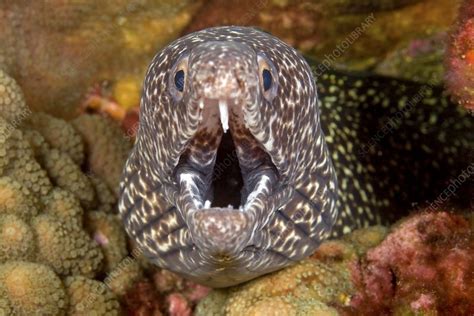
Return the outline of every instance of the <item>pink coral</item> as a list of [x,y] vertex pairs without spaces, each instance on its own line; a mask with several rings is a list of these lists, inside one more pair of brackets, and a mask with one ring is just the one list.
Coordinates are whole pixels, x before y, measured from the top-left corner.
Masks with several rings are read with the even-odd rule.
[[133,285],[132,289],[128,291],[124,298],[124,304],[126,308],[128,315],[135,316],[143,316],[148,315],[157,316],[161,316],[163,315],[160,309],[161,306],[152,283],[149,281],[141,281]]
[[467,220],[460,216],[445,212],[425,212],[406,219],[394,228],[392,233],[378,246],[369,250],[364,258],[353,265],[352,270],[353,279],[358,291],[352,298],[351,305],[358,313],[369,314],[379,314],[403,308],[407,309],[437,312],[444,314],[449,312],[458,315],[474,315],[474,303],[471,299],[474,295],[474,235]]
[[168,308],[168,312],[170,316],[190,316],[192,312],[187,300],[184,296],[178,293],[173,293],[169,295],[168,295],[166,299],[167,302],[169,307]]
[[146,279],[133,285],[128,291],[124,298],[124,303],[130,315],[151,315],[155,316],[160,315],[183,316],[191,315],[197,303],[209,293],[210,289],[187,280],[176,274],[166,270],[160,269],[156,269],[152,274],[151,279]]
[[474,1],[470,0],[465,0],[460,8],[458,19],[459,21],[452,34],[452,39],[446,57],[446,66],[447,70],[446,77],[446,84],[448,89],[458,102],[465,106],[469,110],[474,111]]

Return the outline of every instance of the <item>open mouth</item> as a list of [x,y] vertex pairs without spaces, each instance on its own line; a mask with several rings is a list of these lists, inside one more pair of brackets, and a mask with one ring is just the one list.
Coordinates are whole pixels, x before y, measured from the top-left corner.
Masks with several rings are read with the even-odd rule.
[[191,195],[196,208],[227,208],[245,210],[250,196],[264,190],[271,191],[278,178],[278,172],[269,155],[245,126],[242,109],[232,102],[208,99],[202,105],[202,121],[197,131],[186,147],[175,170],[175,175],[178,182],[191,189],[191,192],[182,192]]
[[[185,216],[189,227],[200,227],[190,231],[194,238],[203,247],[211,248],[217,252],[236,251],[239,249],[228,249],[226,245],[232,245],[232,239],[244,238],[239,230],[255,230],[255,219],[266,208],[266,204],[276,187],[279,179],[278,171],[270,156],[246,126],[242,108],[234,99],[222,100],[206,99],[201,101],[201,119],[198,129],[187,145],[180,157],[179,162],[175,169],[175,179],[179,186],[179,207]],[[207,230],[205,246],[195,236],[203,234],[202,230]],[[242,248],[244,243],[241,239]]]

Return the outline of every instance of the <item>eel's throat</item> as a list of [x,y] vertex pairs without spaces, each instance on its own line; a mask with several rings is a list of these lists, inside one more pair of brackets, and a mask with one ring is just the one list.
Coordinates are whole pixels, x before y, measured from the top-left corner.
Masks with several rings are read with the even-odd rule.
[[175,171],[176,182],[179,186],[178,207],[186,220],[195,245],[212,258],[229,258],[251,244],[253,232],[257,229],[257,218],[266,211],[267,201],[278,183],[278,172],[270,157],[245,126],[243,110],[237,99],[205,99],[200,101],[202,105],[202,118],[199,128],[181,156]]

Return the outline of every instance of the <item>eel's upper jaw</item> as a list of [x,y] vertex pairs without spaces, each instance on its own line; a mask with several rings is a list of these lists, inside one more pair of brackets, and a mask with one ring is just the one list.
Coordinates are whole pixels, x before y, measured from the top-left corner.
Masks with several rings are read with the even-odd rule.
[[[253,235],[260,227],[261,219],[268,210],[268,200],[279,183],[279,174],[269,155],[248,129],[244,121],[243,107],[234,99],[199,99],[200,117],[201,121],[195,135],[189,142],[180,158],[180,162],[175,169],[175,178],[178,185],[178,198],[177,205],[186,221],[195,245],[202,250],[201,253],[209,255],[210,259],[225,258],[235,258],[242,249],[252,244]],[[231,168],[238,168],[242,180],[239,187],[227,187],[226,181],[219,181],[218,177],[229,179],[236,175],[230,172]],[[240,203],[225,199],[225,195],[234,196],[240,193]],[[216,202],[216,193],[221,202]]]

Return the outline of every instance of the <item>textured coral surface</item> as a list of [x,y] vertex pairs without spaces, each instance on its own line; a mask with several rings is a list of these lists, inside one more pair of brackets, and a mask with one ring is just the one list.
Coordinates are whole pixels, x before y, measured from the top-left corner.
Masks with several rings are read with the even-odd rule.
[[446,83],[449,90],[454,97],[469,110],[474,111],[474,2],[471,0],[464,0],[459,12],[458,20],[451,34],[451,40],[445,62],[447,70],[446,77]]
[[[0,105],[2,109],[0,118],[0,315],[93,315],[112,315],[120,313],[119,292],[113,290],[123,288],[134,280],[126,275],[113,281],[113,286],[107,286],[104,280],[104,273],[111,273],[128,254],[125,235],[118,219],[112,211],[117,199],[112,188],[118,186],[120,167],[125,161],[125,152],[130,145],[116,123],[98,116],[95,125],[84,135],[69,122],[44,113],[32,112],[25,102],[22,91],[13,79],[0,69]],[[87,137],[93,138],[100,144],[107,144],[100,155],[94,154],[97,150],[88,143]],[[109,159],[108,167],[96,168],[104,165],[95,160]],[[88,117],[76,119],[86,121],[94,118]],[[100,175],[102,170],[107,175],[103,179]]]
[[446,212],[422,212],[404,219],[390,228],[374,227],[355,231],[339,240],[325,242],[312,257],[283,270],[226,290],[215,290],[198,305],[197,315],[399,315],[474,315],[474,303],[472,299],[474,292],[474,228],[472,220],[461,216]]
[[[177,36],[190,20],[194,11],[199,7],[201,1],[135,0],[102,1],[80,0],[55,0],[35,1],[22,0],[18,1],[0,1],[0,67],[8,70],[24,89],[27,102],[33,109],[45,111],[63,117],[71,117],[76,115],[78,103],[94,83],[110,80],[120,82],[121,87],[131,87],[125,83],[133,79],[132,89],[138,90],[148,62],[158,48],[162,47]],[[118,93],[119,101],[125,101],[131,98],[123,97]]]
[[[0,68],[6,69],[21,84],[30,107],[51,113],[57,116],[70,118],[77,115],[77,104],[88,96],[97,87],[117,104],[127,109],[138,106],[142,80],[148,63],[158,50],[181,34],[216,25],[249,25],[271,32],[310,56],[330,60],[332,64],[358,69],[374,68],[378,71],[425,82],[431,75],[438,81],[442,76],[441,64],[443,36],[455,19],[458,0],[366,0],[362,1],[346,0],[257,0],[234,1],[212,0],[187,1],[141,0],[120,0],[99,4],[90,0],[67,0],[29,1],[0,1]],[[351,33],[361,27],[364,29],[353,39]],[[123,110],[114,109],[115,114],[123,115]],[[350,38],[350,45],[342,44]]]
[[[458,1],[444,0],[321,0],[303,1],[273,0],[244,1],[202,0],[198,1],[122,0],[100,3],[88,0],[62,0],[30,1],[0,1],[0,195],[0,315],[338,315],[474,315],[474,215],[468,219],[446,212],[417,214],[389,228],[375,227],[356,231],[338,240],[328,241],[310,258],[285,269],[230,289],[212,291],[165,270],[153,268],[127,240],[115,211],[121,170],[131,146],[130,139],[135,132],[141,83],[146,66],[156,51],[181,34],[209,26],[229,24],[252,25],[273,33],[305,53],[320,59],[330,58],[333,64],[358,69],[373,68],[380,73],[431,83],[439,82],[443,72],[441,66],[447,29],[454,22]],[[448,53],[445,60],[447,88],[457,101],[473,110],[474,64],[474,4],[466,0],[461,7],[458,19],[449,36]],[[373,18],[353,43],[333,59],[337,47],[373,13]],[[119,120],[130,133],[124,136],[117,123],[102,116],[78,113],[88,107],[102,111]]]
[[110,119],[98,115],[82,114],[70,122],[44,113],[30,110],[19,86],[6,72],[0,70],[0,156],[0,315],[121,315],[125,313],[136,315],[191,315],[197,302],[208,293],[209,289],[185,280],[169,272],[153,268],[143,260],[139,248],[130,253],[125,232],[116,213],[119,180],[121,172],[131,146],[130,137],[122,133],[118,124]]

